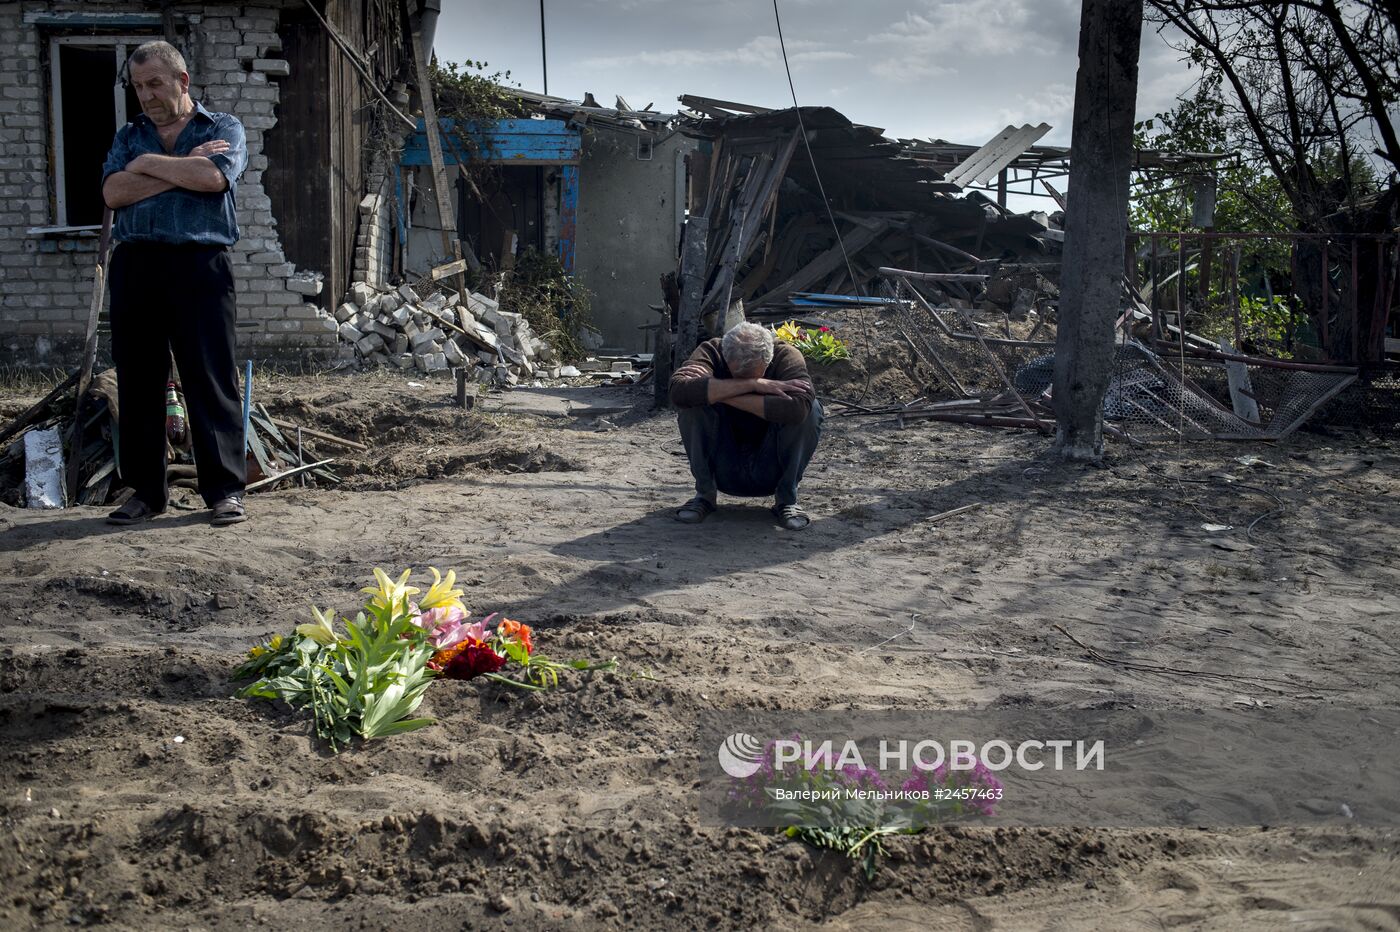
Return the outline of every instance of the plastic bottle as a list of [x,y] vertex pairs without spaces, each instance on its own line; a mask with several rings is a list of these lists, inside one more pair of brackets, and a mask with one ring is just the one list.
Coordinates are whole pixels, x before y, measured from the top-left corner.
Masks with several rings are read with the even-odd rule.
[[185,412],[179,398],[175,383],[171,381],[167,383],[166,400],[166,435],[172,445],[178,447],[183,446],[187,437],[187,426]]

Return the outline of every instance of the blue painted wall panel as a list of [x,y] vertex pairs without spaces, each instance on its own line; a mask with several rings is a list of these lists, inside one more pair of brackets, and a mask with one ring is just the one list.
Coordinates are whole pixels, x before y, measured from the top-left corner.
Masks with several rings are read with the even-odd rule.
[[[464,151],[455,140],[455,121],[444,119],[439,121],[444,131],[444,160],[446,164],[456,164],[466,158],[477,157],[489,162],[506,163],[525,161],[537,163],[560,164],[578,163],[581,155],[581,133],[560,120],[504,120],[491,123],[465,123],[462,132],[474,140],[473,152]],[[431,164],[423,121],[419,120],[418,130],[407,139],[402,160],[403,165],[422,165]]]
[[577,222],[580,181],[578,166],[569,165],[561,169],[561,194],[560,217],[559,252],[561,264],[566,272],[572,274],[575,266],[575,249],[577,237]]

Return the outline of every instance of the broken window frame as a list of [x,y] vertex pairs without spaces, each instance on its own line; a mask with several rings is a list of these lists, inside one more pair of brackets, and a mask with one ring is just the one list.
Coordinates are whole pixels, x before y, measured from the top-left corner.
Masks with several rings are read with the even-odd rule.
[[[68,222],[68,205],[63,118],[64,93],[60,49],[64,46],[110,46],[113,54],[113,91],[114,113],[113,134],[128,121],[126,87],[121,78],[121,69],[130,53],[139,45],[161,37],[160,31],[153,30],[147,33],[126,33],[105,35],[50,34],[47,38],[49,57],[49,113],[51,182],[54,196],[51,202],[52,225],[28,229],[29,234],[77,234],[99,231],[102,225],[73,225]],[[101,171],[100,164],[93,171]]]

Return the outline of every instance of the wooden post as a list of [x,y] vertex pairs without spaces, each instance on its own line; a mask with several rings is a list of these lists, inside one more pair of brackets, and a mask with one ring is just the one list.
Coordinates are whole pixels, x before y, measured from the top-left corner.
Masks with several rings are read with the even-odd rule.
[[653,370],[654,408],[661,409],[669,407],[669,382],[675,368],[673,356],[674,336],[670,328],[669,311],[658,328],[653,357]]
[[[440,137],[441,128],[437,120],[429,67],[425,59],[420,31],[414,30],[409,43],[413,53],[415,72],[424,119],[424,130],[429,149],[444,255],[456,261],[463,258],[455,220],[455,216],[448,193],[448,185]],[[464,272],[459,272],[456,277],[459,293],[465,298],[468,291]],[[406,22],[412,22],[406,0],[402,5]]]
[[89,389],[96,356],[98,323],[105,292],[107,257],[113,220],[112,208],[104,207],[102,228],[85,337],[83,358],[76,385],[73,420],[68,461],[66,465],[65,488],[67,504],[76,504],[83,443],[82,431],[85,418],[85,401]]
[[703,216],[693,216],[686,221],[682,251],[679,283],[681,296],[678,312],[677,336],[674,348],[674,358],[678,363],[687,360],[701,341],[701,315],[707,267],[707,244],[709,228],[709,219]]

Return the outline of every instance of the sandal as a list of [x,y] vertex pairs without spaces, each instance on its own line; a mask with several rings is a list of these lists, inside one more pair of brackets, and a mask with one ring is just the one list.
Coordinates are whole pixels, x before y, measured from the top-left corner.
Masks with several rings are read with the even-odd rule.
[[716,504],[701,496],[696,496],[676,510],[675,516],[678,521],[689,524],[698,524],[717,509]]
[[112,525],[135,525],[152,519],[163,512],[151,509],[146,503],[133,496],[126,501],[122,506],[108,515],[105,522]]
[[224,526],[242,522],[248,519],[243,505],[241,495],[235,494],[221,499],[212,506],[213,515],[211,521],[214,526]]
[[782,527],[787,530],[794,531],[806,528],[810,523],[810,518],[802,508],[794,503],[790,505],[775,505],[772,510],[773,515],[778,518]]

